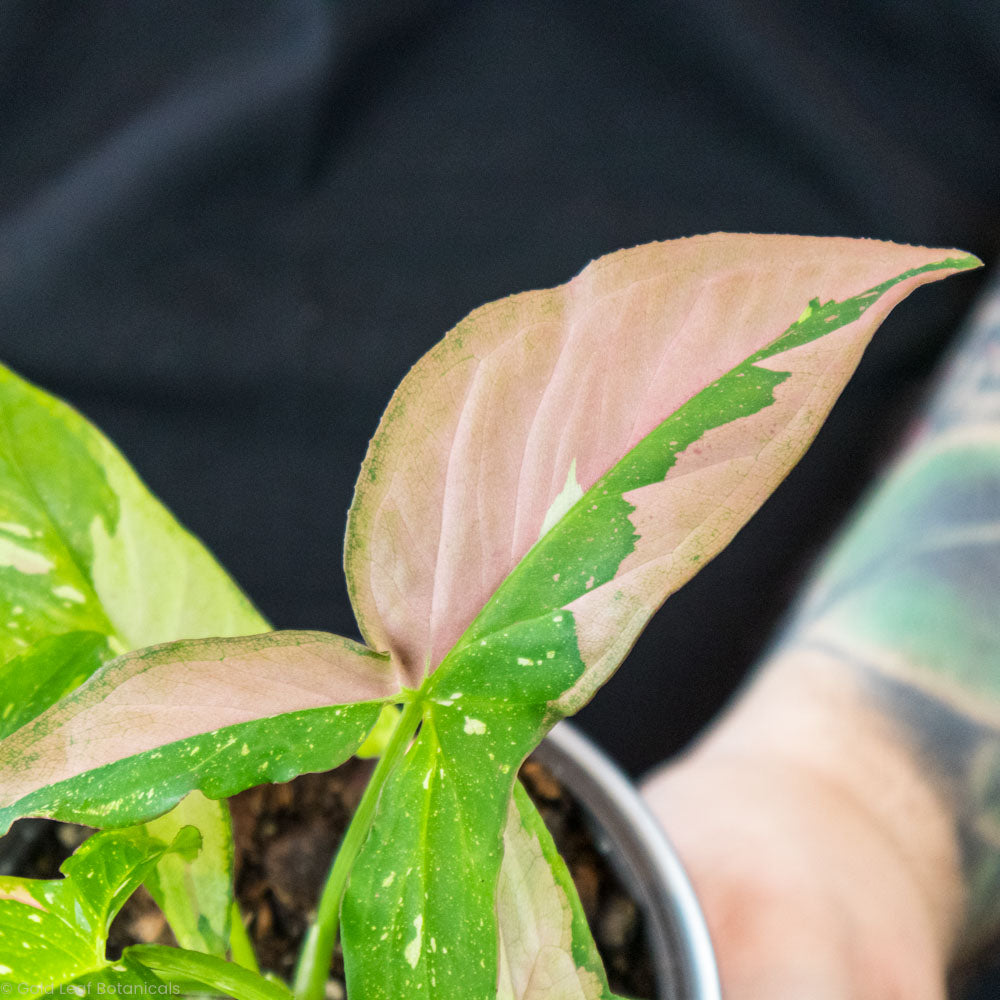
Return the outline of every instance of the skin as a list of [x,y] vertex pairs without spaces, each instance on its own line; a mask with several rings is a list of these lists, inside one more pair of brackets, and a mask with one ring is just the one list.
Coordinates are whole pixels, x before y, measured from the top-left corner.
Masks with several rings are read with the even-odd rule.
[[687,755],[651,776],[644,791],[689,869],[713,936],[726,1000],[893,1000],[945,1000],[947,975],[997,939],[1000,919],[1000,530],[1000,295],[978,314],[946,373],[917,434],[824,561],[773,650],[731,709]]

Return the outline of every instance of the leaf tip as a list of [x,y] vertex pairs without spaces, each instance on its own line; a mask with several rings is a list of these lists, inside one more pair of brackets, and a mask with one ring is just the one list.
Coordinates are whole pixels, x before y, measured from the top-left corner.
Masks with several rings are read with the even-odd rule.
[[969,269],[977,269],[984,266],[983,261],[976,255],[969,253],[965,253],[961,256],[953,259],[953,263],[956,269],[962,270]]

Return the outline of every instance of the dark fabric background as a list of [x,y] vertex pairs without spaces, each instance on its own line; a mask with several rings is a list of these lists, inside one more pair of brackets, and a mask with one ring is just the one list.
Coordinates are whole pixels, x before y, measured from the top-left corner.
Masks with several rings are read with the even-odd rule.
[[[54,0],[6,0],[0,10],[0,354],[14,369],[75,403],[117,441],[155,491],[212,548],[275,625],[355,633],[339,557],[355,473],[391,390],[418,356],[475,305],[512,292],[566,281],[593,257],[623,246],[719,229],[869,236],[967,249],[995,260],[1000,179],[1000,7],[984,2],[683,0],[676,3],[348,0],[58,3]],[[971,274],[919,292],[891,317],[812,452],[736,543],[665,607],[617,677],[581,715],[582,722],[628,767],[638,771],[678,748],[710,717],[754,660],[807,564],[891,444],[982,280]]]

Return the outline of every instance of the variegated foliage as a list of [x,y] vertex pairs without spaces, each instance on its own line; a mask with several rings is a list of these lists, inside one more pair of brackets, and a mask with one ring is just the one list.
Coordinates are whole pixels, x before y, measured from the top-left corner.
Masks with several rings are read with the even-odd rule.
[[[556,719],[579,708],[616,668],[658,605],[723,548],[807,448],[883,317],[916,286],[979,264],[960,252],[837,239],[717,235],[644,246],[603,257],[561,288],[516,295],[476,310],[415,366],[392,399],[365,460],[349,519],[345,558],[349,587],[367,647],[312,632],[206,639],[263,627],[203,551],[144,492],[112,447],[73,412],[7,374],[0,390],[7,432],[0,442],[0,600],[8,603],[9,687],[0,688],[0,712],[12,721],[0,746],[0,823],[35,813],[116,826],[151,819],[195,788],[216,798],[262,781],[331,766],[357,748],[386,705],[407,703],[420,728],[384,784],[343,900],[343,932],[350,992],[367,998],[425,995],[452,998],[604,997],[609,995],[569,886],[532,808],[519,793],[511,806],[517,767]],[[123,655],[100,666],[107,655],[180,637],[199,638]]]

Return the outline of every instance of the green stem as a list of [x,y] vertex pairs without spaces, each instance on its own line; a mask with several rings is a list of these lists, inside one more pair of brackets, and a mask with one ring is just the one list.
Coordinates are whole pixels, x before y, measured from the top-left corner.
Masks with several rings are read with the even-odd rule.
[[252,944],[238,904],[234,901],[231,908],[230,935],[230,953],[232,961],[254,973],[259,974],[260,970]]
[[290,1000],[291,995],[287,987],[268,980],[238,965],[207,954],[159,945],[137,945],[126,949],[123,955],[132,958],[167,982],[195,983],[236,1000]]
[[294,993],[297,1000],[323,1000],[330,964],[339,926],[340,905],[351,870],[370,829],[381,791],[387,779],[407,749],[421,719],[423,704],[419,697],[407,704],[375,769],[339,848],[320,899],[315,923],[310,929],[303,946],[295,976]]

